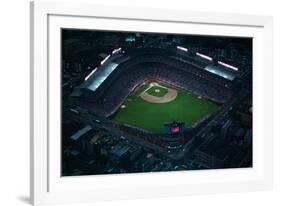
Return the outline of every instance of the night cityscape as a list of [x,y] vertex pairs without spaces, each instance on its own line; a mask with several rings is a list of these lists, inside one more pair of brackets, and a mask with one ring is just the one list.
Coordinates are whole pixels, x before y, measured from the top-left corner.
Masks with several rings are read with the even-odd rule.
[[61,162],[62,176],[133,173],[235,168],[243,168],[252,167],[252,38],[167,34],[131,32],[61,29],[61,36],[61,90],[62,120],[61,125],[62,135]]

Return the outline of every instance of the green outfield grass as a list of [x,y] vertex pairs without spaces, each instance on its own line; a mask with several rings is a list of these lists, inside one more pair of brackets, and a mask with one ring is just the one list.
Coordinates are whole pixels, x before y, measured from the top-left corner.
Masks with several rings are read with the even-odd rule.
[[[164,132],[164,123],[174,121],[172,120],[185,122],[189,126],[205,116],[206,115],[218,109],[218,105],[206,99],[200,99],[192,93],[179,89],[177,89],[178,93],[177,97],[173,101],[166,103],[151,103],[144,100],[138,95],[149,87],[149,83],[146,83],[137,88],[127,99],[123,104],[123,108],[120,107],[114,116],[113,120],[118,123],[124,123],[139,127],[150,131],[157,132]],[[154,86],[147,91],[152,90],[150,94],[155,96],[160,94],[163,96],[166,90],[161,87],[161,90],[157,94],[153,93],[156,86]],[[168,87],[168,86],[161,83],[162,86]]]

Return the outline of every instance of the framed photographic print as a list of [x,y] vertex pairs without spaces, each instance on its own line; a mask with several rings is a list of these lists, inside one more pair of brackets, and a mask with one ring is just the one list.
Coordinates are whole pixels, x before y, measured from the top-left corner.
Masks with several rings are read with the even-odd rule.
[[226,14],[127,7],[112,7],[92,4],[43,1],[31,2],[31,197],[33,204],[61,203],[171,196],[271,189],[272,184],[272,18],[265,16]]

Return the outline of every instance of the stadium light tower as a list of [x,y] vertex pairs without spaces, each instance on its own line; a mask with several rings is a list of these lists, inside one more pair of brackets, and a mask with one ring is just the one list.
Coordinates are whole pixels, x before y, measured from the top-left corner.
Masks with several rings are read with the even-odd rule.
[[101,61],[101,65],[105,63],[110,57],[112,55],[108,55],[105,59]]
[[219,64],[228,68],[232,69],[236,71],[238,71],[238,68],[225,63],[220,61],[218,61],[218,65]]
[[214,59],[210,57],[201,53],[197,52],[196,51],[196,55],[208,60],[211,61]]
[[90,74],[86,76],[84,80],[85,80],[85,81],[89,79],[91,75],[92,76],[94,74],[97,69],[97,66],[96,68],[91,71],[93,72],[90,72]]
[[177,46],[177,49],[182,50],[182,51],[187,52],[189,50],[186,48],[181,46]]
[[113,54],[117,53],[121,51],[121,46],[120,48],[113,50],[112,53]]

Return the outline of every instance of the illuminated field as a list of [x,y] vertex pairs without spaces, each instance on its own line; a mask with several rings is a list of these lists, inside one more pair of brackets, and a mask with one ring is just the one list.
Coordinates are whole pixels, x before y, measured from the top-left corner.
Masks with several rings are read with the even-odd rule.
[[[155,82],[148,82],[138,87],[127,99],[121,106],[112,119],[118,123],[124,123],[148,130],[154,132],[164,132],[164,123],[174,121],[172,120],[184,122],[189,126],[201,119],[206,115],[215,111],[218,107],[218,105],[206,99],[198,97],[191,93],[185,90],[172,88],[163,83]],[[148,101],[144,99],[144,96],[153,99],[155,102]],[[172,91],[174,95],[172,99],[168,99],[173,95],[169,95]],[[157,101],[162,103],[156,103],[155,99],[160,101]]]

